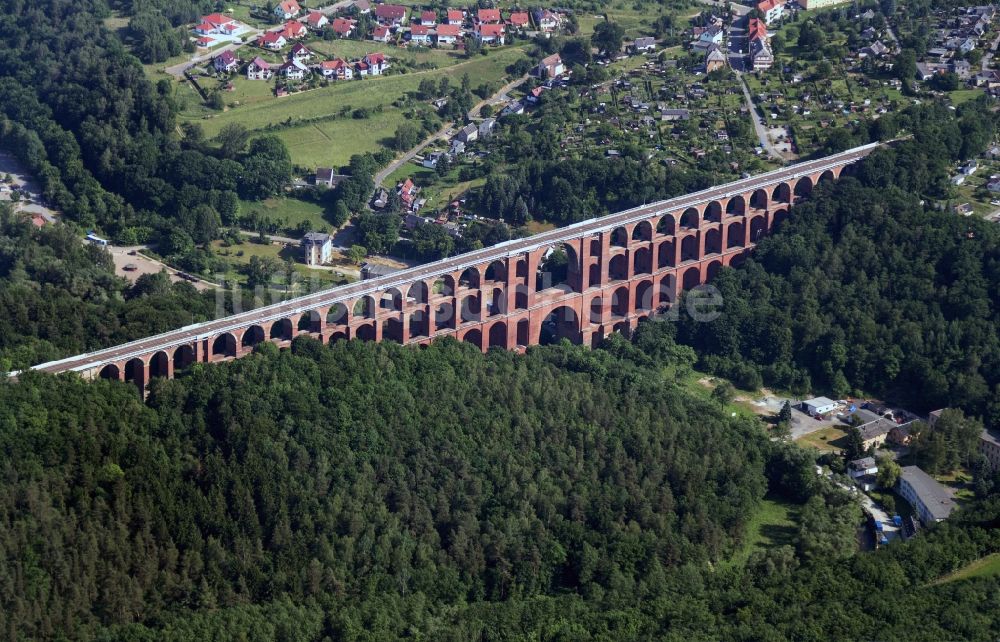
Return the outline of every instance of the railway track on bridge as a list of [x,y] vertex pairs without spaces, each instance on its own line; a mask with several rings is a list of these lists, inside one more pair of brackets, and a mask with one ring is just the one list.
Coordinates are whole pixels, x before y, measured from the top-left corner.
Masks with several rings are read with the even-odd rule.
[[[396,289],[405,293],[412,284],[501,260],[510,260],[562,242],[610,232],[620,227],[634,225],[658,216],[723,202],[762,190],[814,176],[838,175],[841,169],[867,156],[879,144],[870,144],[816,160],[808,161],[753,177],[730,182],[693,193],[584,221],[526,238],[509,241],[490,247],[397,272],[390,275],[317,292],[234,315],[181,328],[120,345],[34,366],[33,370],[51,373],[70,372],[91,373],[105,365],[146,357],[154,353],[203,342],[207,346],[210,340],[221,335],[275,322],[338,304],[351,304],[366,296],[379,297],[388,290]],[[516,311],[504,312],[513,316]],[[794,197],[789,197],[789,208]]]

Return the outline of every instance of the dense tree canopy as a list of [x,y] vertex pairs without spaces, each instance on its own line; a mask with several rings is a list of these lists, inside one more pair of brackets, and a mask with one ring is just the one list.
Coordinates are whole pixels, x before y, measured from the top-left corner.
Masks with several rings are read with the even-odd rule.
[[[691,363],[690,349],[675,345],[659,323],[647,325],[632,344],[615,338],[603,352],[563,345],[531,350],[526,357],[497,350],[486,357],[470,346],[444,340],[427,349],[354,342],[327,347],[302,336],[285,352],[265,343],[255,355],[221,366],[199,366],[176,381],[155,381],[147,406],[128,384],[31,375],[0,387],[0,450],[6,482],[0,486],[0,587],[0,628],[27,638],[67,635],[112,640],[273,638],[286,640],[477,639],[856,639],[875,629],[890,640],[917,626],[922,639],[985,639],[996,626],[997,610],[986,606],[998,588],[995,578],[925,589],[925,582],[1000,546],[996,535],[970,523],[941,526],[916,541],[875,554],[852,555],[856,507],[812,472],[813,460],[798,449],[771,443],[754,423],[724,415],[716,403],[676,388],[673,377]],[[746,565],[712,568],[733,552],[765,489],[805,503],[798,545],[753,555]]]

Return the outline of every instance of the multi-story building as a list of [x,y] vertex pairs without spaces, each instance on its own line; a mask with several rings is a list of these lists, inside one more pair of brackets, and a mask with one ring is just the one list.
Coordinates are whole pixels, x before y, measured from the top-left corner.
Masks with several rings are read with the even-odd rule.
[[947,519],[956,506],[951,491],[933,478],[917,466],[906,466],[901,469],[898,485],[899,494],[912,506],[922,522],[927,525]]

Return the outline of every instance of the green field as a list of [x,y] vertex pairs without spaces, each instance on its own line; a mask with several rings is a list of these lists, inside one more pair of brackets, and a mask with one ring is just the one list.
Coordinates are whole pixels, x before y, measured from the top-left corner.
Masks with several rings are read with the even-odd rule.
[[[440,69],[347,82],[335,83],[329,86],[280,98],[260,100],[219,113],[198,109],[182,114],[181,119],[199,122],[210,139],[227,123],[240,123],[252,130],[261,130],[269,125],[292,121],[293,125],[275,131],[288,145],[294,163],[308,167],[344,165],[353,154],[369,151],[376,151],[405,119],[403,110],[392,105],[395,100],[416,91],[421,79],[448,77],[454,85],[460,84],[463,74],[468,74],[474,87],[483,82],[501,82],[506,75],[506,67],[525,55],[523,48],[508,48]],[[338,115],[342,109],[373,108],[381,106],[383,111],[360,120]],[[295,119],[324,119],[317,122],[294,125]],[[243,83],[236,83],[238,94]],[[244,94],[248,101],[254,98],[248,94]]]
[[282,222],[283,227],[296,228],[302,221],[308,221],[311,225],[313,230],[324,231],[331,229],[332,225],[324,219],[324,208],[318,204],[295,198],[270,198],[263,201],[241,201],[241,212],[259,211],[270,219]]
[[823,452],[830,452],[839,453],[846,443],[847,432],[842,429],[834,426],[830,426],[803,436],[797,439],[796,443],[802,446],[814,448]]
[[431,64],[437,67],[453,65],[462,61],[461,55],[446,50],[421,48],[407,49],[370,41],[343,39],[336,40],[316,40],[306,43],[309,48],[330,58],[342,58],[348,60],[354,60],[359,59],[370,53],[385,53],[393,64],[411,66],[422,64]]
[[743,545],[727,560],[720,565],[725,568],[743,565],[753,553],[785,545],[793,545],[796,532],[797,516],[797,505],[775,497],[767,497],[762,501],[760,506],[747,525]]
[[1000,553],[994,553],[973,562],[954,572],[944,576],[932,583],[934,584],[942,584],[961,580],[1000,575]]

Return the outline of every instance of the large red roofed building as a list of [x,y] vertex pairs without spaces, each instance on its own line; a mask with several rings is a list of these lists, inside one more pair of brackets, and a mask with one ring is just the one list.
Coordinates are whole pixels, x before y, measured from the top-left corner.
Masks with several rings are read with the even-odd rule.
[[292,20],[285,23],[285,24],[280,32],[287,39],[292,39],[303,38],[308,35],[308,30],[304,24],[296,20]]

